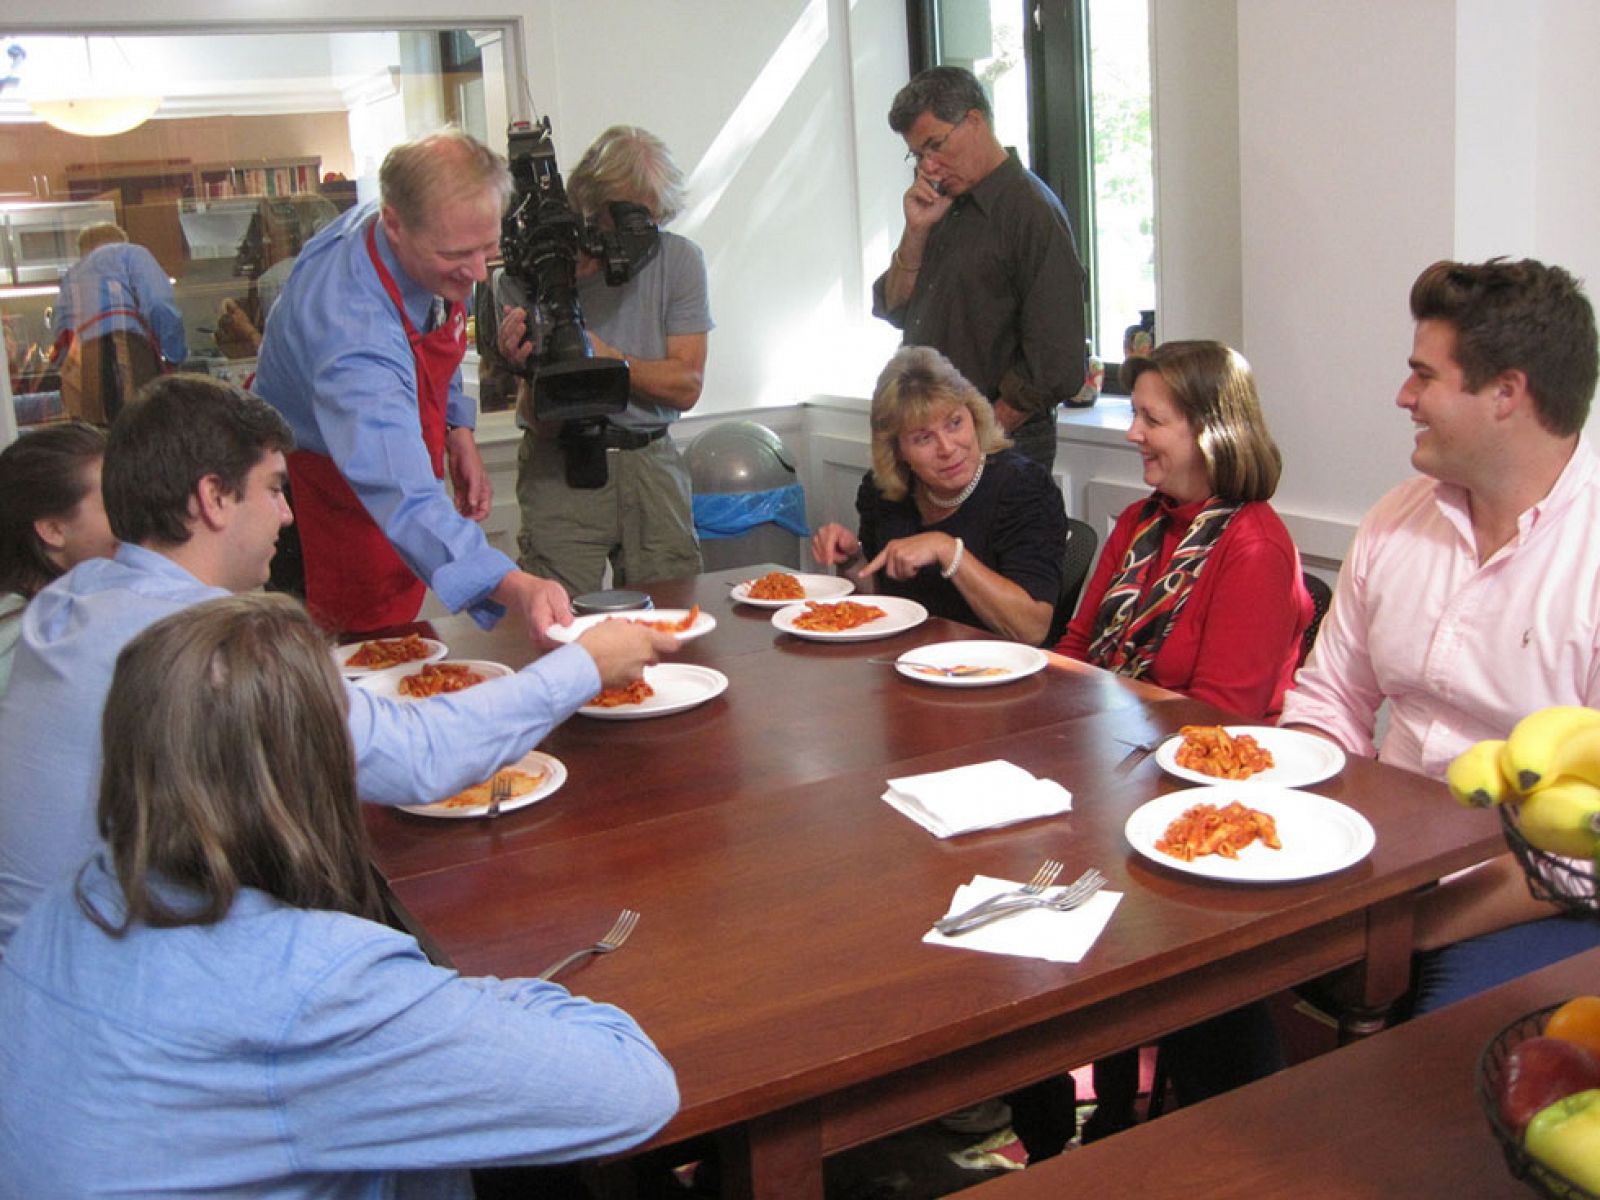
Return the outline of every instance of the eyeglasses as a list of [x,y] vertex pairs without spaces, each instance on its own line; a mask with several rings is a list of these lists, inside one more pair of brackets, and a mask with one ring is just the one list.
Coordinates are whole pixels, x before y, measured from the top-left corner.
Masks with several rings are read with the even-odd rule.
[[919,167],[927,157],[941,154],[949,139],[966,120],[968,116],[964,115],[961,119],[942,135],[926,142],[920,150],[908,150],[905,156],[905,161],[909,164]]

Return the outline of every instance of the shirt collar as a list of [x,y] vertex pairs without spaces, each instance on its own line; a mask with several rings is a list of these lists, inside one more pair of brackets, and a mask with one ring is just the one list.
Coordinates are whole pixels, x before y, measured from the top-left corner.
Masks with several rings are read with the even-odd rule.
[[[1516,541],[1521,542],[1544,520],[1556,517],[1572,503],[1576,497],[1593,484],[1599,461],[1587,438],[1580,437],[1574,451],[1548,493],[1518,515]],[[1470,500],[1467,490],[1457,485],[1435,480],[1433,485],[1436,504],[1449,522],[1459,530],[1470,546],[1475,544],[1472,530]]]
[[426,326],[433,294],[413,280],[399,263],[382,221],[375,212],[376,234],[375,241],[380,258],[399,288],[407,314],[417,331],[423,331]]
[[986,215],[991,211],[998,197],[1023,169],[1019,160],[1008,151],[1003,161],[987,174],[960,199]]

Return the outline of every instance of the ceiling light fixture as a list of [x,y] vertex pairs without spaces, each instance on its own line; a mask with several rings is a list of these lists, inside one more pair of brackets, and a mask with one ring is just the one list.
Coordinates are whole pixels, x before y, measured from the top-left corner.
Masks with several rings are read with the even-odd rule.
[[117,38],[109,39],[123,59],[121,68],[114,67],[96,74],[90,38],[84,37],[84,83],[73,87],[69,94],[57,97],[33,97],[29,102],[32,112],[55,128],[75,135],[93,137],[108,136],[130,131],[147,121],[162,104],[162,96],[149,94],[137,87],[136,74]]

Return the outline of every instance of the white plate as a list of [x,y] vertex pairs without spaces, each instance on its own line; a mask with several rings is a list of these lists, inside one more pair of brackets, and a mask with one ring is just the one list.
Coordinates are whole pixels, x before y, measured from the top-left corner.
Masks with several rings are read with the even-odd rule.
[[[576,618],[572,624],[567,626],[552,625],[545,633],[553,640],[564,643],[572,641],[601,621],[612,619],[642,620],[652,622],[664,621],[677,622],[686,618],[691,609],[636,609],[617,612],[592,614]],[[688,630],[675,634],[680,640],[687,641],[701,636],[717,627],[715,618],[702,610]]]
[[728,678],[718,670],[688,664],[669,663],[644,668],[644,680],[654,689],[655,694],[638,704],[605,707],[586,705],[577,710],[583,715],[606,720],[632,720],[662,716],[692,708],[721,694],[728,686]]
[[[855,584],[847,578],[822,574],[806,574],[795,572],[783,572],[794,575],[804,591],[804,599],[820,601],[834,600],[853,594]],[[734,601],[758,607],[776,609],[799,603],[793,600],[752,599],[749,595],[750,584],[755,580],[747,580],[737,584],[729,594]]]
[[[558,790],[566,782],[567,770],[562,762],[550,755],[537,751],[531,751],[508,767],[531,772],[542,769],[546,775],[531,792],[508,801],[501,805],[501,815],[527,807],[546,798]],[[452,808],[445,808],[435,805],[400,806],[401,811],[421,816],[444,819],[456,819],[482,817],[487,811],[487,805]]]
[[868,640],[890,636],[913,628],[927,620],[928,612],[920,603],[899,597],[874,595],[859,597],[857,602],[882,609],[885,615],[857,627],[839,632],[819,632],[796,627],[793,620],[807,611],[806,603],[793,603],[774,612],[771,619],[773,625],[779,630],[801,638],[820,641],[847,641]]
[[[358,686],[374,693],[394,699],[411,701],[419,698],[403,695],[400,690],[400,681],[419,672],[424,664],[408,663],[401,667],[390,668],[385,672],[370,675],[359,681]],[[490,678],[508,676],[514,673],[511,667],[498,663],[484,660],[451,660],[445,660],[445,662],[470,668]]]
[[[1186,789],[1156,798],[1137,809],[1127,820],[1124,832],[1133,848],[1150,860],[1177,871],[1230,882],[1280,882],[1308,879],[1339,871],[1366,858],[1376,842],[1371,824],[1359,813],[1345,805],[1313,793],[1243,781],[1223,788],[1201,787]],[[1273,850],[1256,840],[1232,860],[1214,853],[1186,862],[1155,849],[1154,842],[1162,837],[1170,823],[1192,805],[1203,802],[1223,806],[1236,799],[1273,817],[1283,849]]]
[[1300,731],[1266,726],[1228,725],[1224,729],[1231,735],[1249,734],[1273,756],[1274,766],[1243,781],[1224,780],[1178,765],[1175,757],[1183,739],[1177,734],[1160,744],[1155,753],[1156,762],[1171,775],[1192,782],[1215,785],[1243,782],[1274,785],[1285,788],[1306,786],[1336,775],[1345,765],[1345,755],[1341,748],[1327,739]]
[[438,640],[422,637],[422,643],[430,649],[426,657],[384,667],[355,667],[348,665],[348,661],[368,641],[381,639],[369,639],[335,647],[334,654],[341,673],[350,678],[358,678],[410,667],[443,659],[448,652],[447,646]]
[[[1046,655],[1037,648],[1017,643],[997,640],[961,640],[926,645],[907,651],[898,658],[895,669],[901,676],[923,683],[952,687],[984,687],[1013,682],[1042,670],[1048,662]],[[999,673],[979,675],[948,675],[939,670],[918,670],[919,666],[929,668],[952,668],[973,667],[993,670]]]

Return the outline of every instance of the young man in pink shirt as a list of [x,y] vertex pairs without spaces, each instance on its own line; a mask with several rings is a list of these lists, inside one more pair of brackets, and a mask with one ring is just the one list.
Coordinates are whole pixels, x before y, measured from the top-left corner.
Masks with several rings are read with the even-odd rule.
[[[1334,601],[1310,659],[1285,699],[1281,724],[1309,726],[1356,754],[1371,755],[1379,706],[1389,703],[1389,722],[1377,758],[1440,779],[1453,756],[1482,738],[1503,738],[1520,717],[1548,705],[1600,705],[1600,481],[1600,460],[1581,435],[1597,378],[1597,339],[1593,310],[1574,276],[1557,267],[1498,259],[1481,264],[1438,262],[1421,273],[1410,294],[1416,326],[1409,374],[1396,399],[1415,427],[1412,463],[1422,474],[1390,491],[1364,518],[1340,574]],[[1555,908],[1531,899],[1517,863],[1506,855],[1450,879],[1429,893],[1418,914],[1417,943],[1423,957],[1417,1008],[1429,1010],[1600,943],[1600,925],[1554,918]]]

